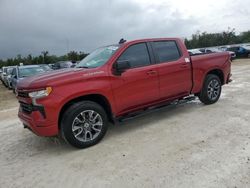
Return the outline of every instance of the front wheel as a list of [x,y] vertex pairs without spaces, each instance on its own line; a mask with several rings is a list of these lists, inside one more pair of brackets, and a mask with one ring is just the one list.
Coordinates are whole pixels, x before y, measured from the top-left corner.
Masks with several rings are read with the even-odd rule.
[[213,74],[208,74],[205,79],[201,92],[198,95],[199,98],[202,103],[207,104],[212,104],[216,102],[217,102],[220,97],[221,91],[221,82],[218,76]]
[[98,104],[94,102],[90,101],[83,101],[74,104],[67,109],[63,115],[61,122],[61,133],[64,139],[70,144],[75,147],[80,148],[85,148],[97,144],[104,136],[107,130],[108,125],[108,121],[106,113],[102,107]]

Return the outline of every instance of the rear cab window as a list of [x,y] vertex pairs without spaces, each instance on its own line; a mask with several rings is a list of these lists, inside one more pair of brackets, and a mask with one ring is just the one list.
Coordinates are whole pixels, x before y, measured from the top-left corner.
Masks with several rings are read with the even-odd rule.
[[154,41],[156,42],[152,42],[152,45],[157,58],[159,63],[161,63],[173,61],[177,60],[181,57],[181,53],[176,42],[174,41]]

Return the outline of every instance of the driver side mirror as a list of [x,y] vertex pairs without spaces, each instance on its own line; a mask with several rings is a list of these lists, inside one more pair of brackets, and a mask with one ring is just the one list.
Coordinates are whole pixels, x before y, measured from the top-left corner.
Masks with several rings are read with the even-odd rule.
[[3,72],[3,76],[6,76],[8,74],[5,72]]
[[114,64],[113,68],[114,66],[115,72],[117,75],[120,75],[128,69],[131,68],[130,62],[127,60],[123,60],[121,61],[122,60],[118,61]]

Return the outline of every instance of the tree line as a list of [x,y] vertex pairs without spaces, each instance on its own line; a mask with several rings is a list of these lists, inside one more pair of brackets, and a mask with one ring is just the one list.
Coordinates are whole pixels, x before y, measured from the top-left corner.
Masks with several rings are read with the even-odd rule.
[[66,54],[67,55],[58,56],[54,55],[50,55],[48,51],[42,51],[40,55],[36,56],[32,56],[30,53],[28,56],[24,57],[23,58],[20,54],[13,58],[9,58],[6,60],[5,61],[0,59],[0,68],[4,66],[9,66],[18,65],[21,63],[25,64],[23,65],[40,64],[51,64],[55,63],[59,61],[70,61],[74,62],[82,60],[82,59],[88,55],[87,53],[81,52],[72,51]]
[[229,30],[218,33],[210,33],[197,31],[196,33],[192,35],[191,39],[185,39],[185,43],[188,49],[201,48],[205,47],[220,46],[234,44],[245,43],[250,42],[250,31],[241,32],[241,33],[237,35],[234,29],[227,28]]
[[[227,45],[241,43],[245,43],[250,42],[250,29],[249,31],[241,32],[240,34],[236,34],[235,29],[231,29],[229,28],[227,29],[229,30],[218,33],[210,33],[197,31],[196,33],[192,35],[190,39],[185,38],[185,43],[188,49],[199,48],[215,46]],[[68,60],[74,62],[81,60],[89,54],[82,52],[80,52],[72,51],[63,56],[50,55],[48,51],[42,51],[40,55],[36,56],[32,56],[31,54],[25,57],[18,55],[14,58],[10,58],[6,60],[5,61],[0,59],[0,67],[5,66],[19,65],[20,63],[27,64],[52,64],[59,61],[66,61]]]

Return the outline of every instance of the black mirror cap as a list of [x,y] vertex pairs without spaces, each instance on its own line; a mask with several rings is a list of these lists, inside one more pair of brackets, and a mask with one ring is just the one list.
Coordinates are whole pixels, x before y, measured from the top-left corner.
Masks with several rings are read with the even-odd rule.
[[117,75],[120,75],[128,69],[131,68],[130,62],[127,60],[120,60],[118,61],[114,64],[114,68]]

